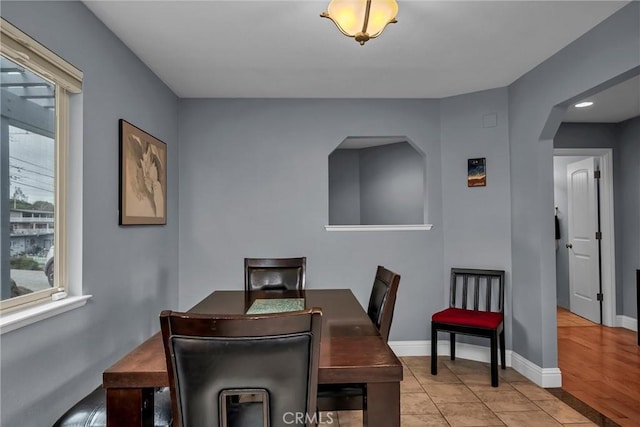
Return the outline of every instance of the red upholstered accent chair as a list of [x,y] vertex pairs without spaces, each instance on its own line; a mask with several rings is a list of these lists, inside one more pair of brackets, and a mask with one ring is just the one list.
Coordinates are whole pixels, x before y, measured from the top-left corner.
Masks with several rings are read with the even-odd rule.
[[449,332],[450,336],[450,348],[451,360],[455,360],[455,334],[463,334],[490,338],[491,363],[491,386],[498,387],[498,363],[497,356],[499,339],[501,363],[501,368],[505,369],[504,303],[504,278],[505,272],[501,270],[487,270],[452,268],[451,273],[450,298],[450,307],[442,311],[433,314],[431,326],[431,375],[437,375],[437,341],[438,331]]

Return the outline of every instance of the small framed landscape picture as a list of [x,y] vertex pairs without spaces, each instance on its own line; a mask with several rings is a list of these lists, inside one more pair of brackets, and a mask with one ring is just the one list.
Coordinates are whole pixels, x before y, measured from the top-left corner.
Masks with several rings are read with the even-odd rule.
[[468,172],[467,183],[468,187],[482,187],[486,186],[486,158],[477,158],[473,159],[468,159]]
[[167,154],[167,148],[165,143],[124,120],[120,119],[119,126],[119,225],[166,225]]

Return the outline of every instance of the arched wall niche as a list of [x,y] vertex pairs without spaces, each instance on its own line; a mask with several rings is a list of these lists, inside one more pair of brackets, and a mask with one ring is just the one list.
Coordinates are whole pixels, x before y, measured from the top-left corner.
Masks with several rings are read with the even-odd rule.
[[430,229],[426,221],[426,155],[407,136],[348,136],[330,154],[328,159],[329,193],[329,218],[327,230],[345,230]]

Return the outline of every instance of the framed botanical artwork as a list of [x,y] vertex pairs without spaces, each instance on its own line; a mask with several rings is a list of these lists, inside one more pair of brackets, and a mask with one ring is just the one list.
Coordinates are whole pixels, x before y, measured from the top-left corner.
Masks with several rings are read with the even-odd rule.
[[486,186],[486,158],[477,158],[473,159],[468,159],[468,170],[467,183],[468,187],[482,187]]
[[149,225],[166,224],[167,156],[167,149],[165,143],[124,120],[119,119],[119,225]]

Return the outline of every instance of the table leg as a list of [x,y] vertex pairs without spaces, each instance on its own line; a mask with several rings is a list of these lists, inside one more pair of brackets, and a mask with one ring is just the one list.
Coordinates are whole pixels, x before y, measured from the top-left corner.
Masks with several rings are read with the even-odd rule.
[[363,416],[364,426],[369,427],[400,427],[400,382],[390,382],[386,383],[367,383],[367,401]]
[[154,388],[148,388],[139,389],[133,388],[119,389],[109,388],[106,390],[107,402],[107,427],[152,427],[154,423]]

